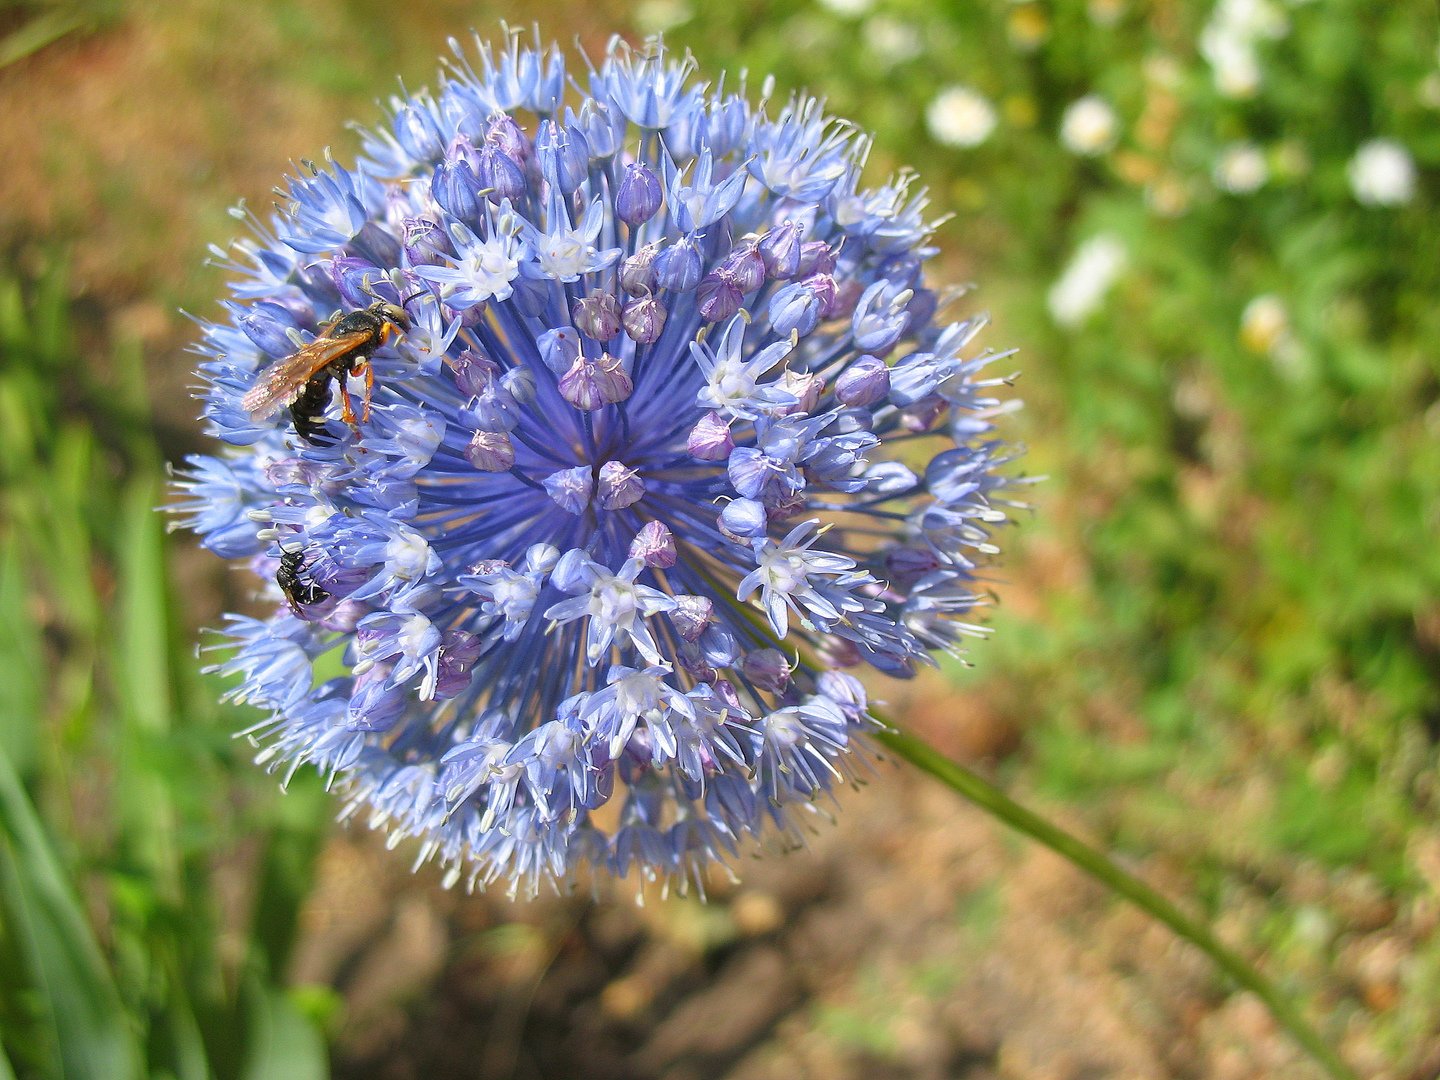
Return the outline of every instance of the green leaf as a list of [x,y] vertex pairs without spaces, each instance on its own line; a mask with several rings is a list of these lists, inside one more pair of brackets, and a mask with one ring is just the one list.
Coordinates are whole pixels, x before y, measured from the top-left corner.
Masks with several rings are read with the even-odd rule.
[[324,1080],[329,1076],[328,1057],[323,1037],[284,991],[271,987],[262,987],[257,980],[249,983],[250,1011],[249,1050],[241,1080],[272,1080],[278,1076],[289,1080]]
[[124,1080],[141,1075],[139,1051],[122,1001],[70,883],[66,879],[37,814],[8,758],[0,756],[0,897],[8,933],[13,934],[27,970],[26,975],[37,991],[60,1075],[70,1080]]

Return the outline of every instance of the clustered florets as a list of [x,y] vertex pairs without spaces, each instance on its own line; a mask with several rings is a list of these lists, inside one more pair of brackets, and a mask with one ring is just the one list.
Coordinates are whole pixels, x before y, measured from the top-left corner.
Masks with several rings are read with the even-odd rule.
[[[869,144],[803,96],[771,112],[720,86],[693,85],[691,61],[618,44],[572,83],[558,51],[510,39],[497,51],[479,43],[478,70],[459,51],[436,92],[393,99],[389,126],[368,133],[354,169],[329,162],[292,181],[278,216],[221,257],[235,276],[229,322],[204,323],[205,421],[231,452],[190,461],[179,509],[209,548],[272,581],[285,554],[307,590],[263,619],[232,617],[224,671],[240,677],[236,696],[270,712],[254,732],[274,768],[311,763],[342,786],[348,805],[477,885],[501,881],[526,894],[586,867],[686,884],[769,828],[796,838],[804,813],[855,771],[872,718],[856,669],[903,676],[969,631],[977,568],[1004,513],[1003,447],[991,437],[997,379],[980,377],[992,354],[965,354],[982,320],[936,324],[937,295],[922,280],[930,228],[907,178],[867,190],[857,180]],[[377,298],[405,305],[411,328],[377,355],[373,413],[355,432],[327,413],[328,442],[300,440],[282,415],[255,419],[240,404],[261,369],[323,331],[328,313]]]

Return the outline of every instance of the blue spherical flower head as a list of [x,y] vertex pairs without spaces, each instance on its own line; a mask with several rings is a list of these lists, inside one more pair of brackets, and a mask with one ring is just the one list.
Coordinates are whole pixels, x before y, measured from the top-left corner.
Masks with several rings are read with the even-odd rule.
[[[577,81],[558,52],[511,37],[447,68],[437,91],[397,98],[352,169],[329,162],[292,181],[280,213],[223,257],[234,278],[227,320],[203,325],[204,420],[224,451],[191,461],[178,508],[210,549],[253,566],[275,604],[269,619],[232,618],[226,671],[240,680],[235,696],[268,712],[253,731],[268,765],[288,772],[307,762],[333,778],[353,813],[445,864],[452,879],[529,894],[595,870],[686,886],[766,832],[797,840],[807,816],[862,767],[872,718],[858,674],[869,668],[902,678],[972,632],[978,575],[1008,510],[991,355],[970,347],[982,321],[937,322],[937,299],[924,277],[931,230],[908,176],[871,189],[858,179],[869,143],[805,96],[773,109],[694,79],[690,60],[617,42]],[[372,408],[352,425],[341,421],[340,377],[320,386],[332,399],[299,434],[287,413],[254,415],[243,403],[261,371],[329,330],[334,311],[403,303],[404,330],[375,349]]]

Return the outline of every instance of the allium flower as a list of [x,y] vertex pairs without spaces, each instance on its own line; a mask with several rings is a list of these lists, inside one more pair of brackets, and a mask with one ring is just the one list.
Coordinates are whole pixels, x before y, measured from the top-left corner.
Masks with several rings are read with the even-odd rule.
[[[286,203],[225,261],[234,278],[227,320],[203,325],[204,420],[225,449],[190,461],[177,510],[206,546],[273,583],[283,557],[288,598],[268,587],[268,618],[231,617],[224,671],[240,680],[234,696],[267,712],[252,732],[268,765],[288,772],[309,763],[333,780],[347,807],[476,887],[498,882],[526,895],[587,870],[684,885],[769,831],[792,841],[834,788],[863,772],[871,718],[858,674],[867,668],[904,677],[970,632],[978,575],[1006,512],[1005,447],[994,438],[996,356],[970,348],[983,320],[943,323],[923,269],[932,249],[923,196],[904,178],[870,189],[857,179],[869,143],[803,96],[769,114],[728,89],[693,83],[691,61],[615,43],[598,65],[569,75],[559,52],[511,39],[452,62],[437,91],[397,99],[351,169],[332,162],[289,184]],[[377,350],[371,412],[348,426],[333,399],[302,439],[285,414],[251,416],[241,402],[263,368],[325,330],[330,312],[402,303],[410,327]]]

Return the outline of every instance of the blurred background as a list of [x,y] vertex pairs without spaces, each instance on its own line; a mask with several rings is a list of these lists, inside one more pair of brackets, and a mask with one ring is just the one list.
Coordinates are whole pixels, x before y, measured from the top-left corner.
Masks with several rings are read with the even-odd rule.
[[927,0],[551,0],[523,11],[459,0],[136,0],[4,0],[0,19],[0,1077],[348,1078],[953,1077],[984,1079],[1316,1077],[1259,1006],[1159,926],[929,781],[887,765],[805,852],[747,862],[709,901],[558,898],[527,904],[449,893],[361,827],[342,828],[314,776],[298,775],[283,798],[237,733],[259,716],[224,704],[196,646],[225,610],[254,610],[253,581],[164,529],[165,465],[203,448],[191,395],[190,312],[215,318],[224,283],[205,253],[240,230],[227,212],[242,197],[261,209],[294,158],[356,152],[348,120],[379,123],[377,99],[430,82],[447,37],[523,18],[566,45],[663,31],[710,75],[742,69],[815,92],[875,134],[874,176],[915,165],[943,215],[936,279],[976,283],[991,347],[1018,346],[1024,409],[1007,431],[1026,446],[1034,514],[1004,536],[991,641],[915,683],[876,685],[894,717],[1180,898],[1287,990],[1364,1077],[1431,1080],[1440,1073],[1440,587],[1440,77],[1436,6],[1428,0],[1075,0],[977,5]]

